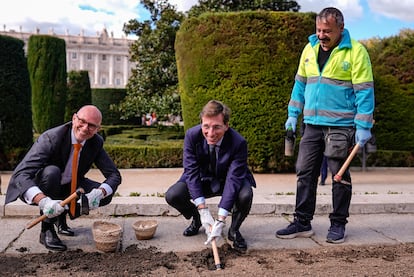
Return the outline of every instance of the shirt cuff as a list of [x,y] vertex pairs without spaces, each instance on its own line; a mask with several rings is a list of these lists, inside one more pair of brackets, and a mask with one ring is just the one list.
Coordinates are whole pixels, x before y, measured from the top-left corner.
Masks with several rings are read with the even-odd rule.
[[199,197],[195,199],[194,202],[195,205],[198,206],[201,204],[205,203],[205,198],[203,197]]
[[100,188],[101,188],[105,189],[106,193],[106,196],[105,194],[104,198],[112,194],[113,192],[112,188],[107,184],[106,183],[102,183],[100,186]]
[[43,192],[36,186],[32,186],[24,193],[23,197],[27,204],[33,204],[33,200],[36,195]]
[[229,213],[228,211],[222,208],[219,208],[218,213],[219,216],[222,216],[227,217]]

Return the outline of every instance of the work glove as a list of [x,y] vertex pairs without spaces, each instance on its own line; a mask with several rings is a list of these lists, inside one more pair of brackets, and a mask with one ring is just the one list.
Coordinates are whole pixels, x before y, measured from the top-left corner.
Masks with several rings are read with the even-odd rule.
[[88,199],[89,209],[92,210],[98,208],[101,200],[103,199],[103,191],[100,189],[95,189],[97,188],[93,189],[92,188],[91,192],[87,193],[86,196]]
[[289,130],[291,128],[294,133],[296,131],[297,119],[297,118],[289,116],[285,124],[285,130]]
[[61,201],[62,200],[52,200],[51,198],[47,197],[40,199],[38,206],[39,205],[40,210],[44,213],[42,214],[45,215],[49,218],[52,218],[57,216],[61,214],[65,211],[65,208],[60,205]]
[[212,226],[214,225],[214,219],[211,214],[208,208],[201,208],[203,209],[199,209],[200,217],[203,228],[204,227],[206,235],[209,236],[210,236]]
[[370,129],[367,129],[361,128],[356,130],[356,134],[355,139],[357,144],[358,143],[360,147],[363,147],[370,138],[372,137]]
[[217,242],[218,241],[220,237],[221,238],[224,226],[225,226],[225,222],[224,221],[216,220],[211,230],[211,232],[206,242],[205,241],[205,245],[209,244],[215,238]]

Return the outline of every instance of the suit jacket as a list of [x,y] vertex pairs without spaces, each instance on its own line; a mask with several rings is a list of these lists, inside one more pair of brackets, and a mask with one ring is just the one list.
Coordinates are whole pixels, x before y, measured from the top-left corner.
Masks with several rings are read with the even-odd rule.
[[183,181],[187,184],[190,194],[193,200],[203,196],[203,186],[211,185],[211,182],[204,182],[201,180],[215,178],[220,182],[223,191],[222,196],[219,206],[229,211],[231,210],[243,183],[247,179],[251,186],[255,187],[256,185],[253,175],[248,168],[247,161],[248,153],[247,142],[238,132],[231,128],[226,131],[218,151],[216,177],[213,177],[209,169],[210,162],[209,157],[209,147],[206,140],[203,135],[201,125],[197,125],[187,130],[184,141],[183,162],[184,172],[179,181]]
[[[20,163],[16,167],[11,177],[8,187],[5,203],[13,202],[19,197],[23,200],[24,193],[31,187],[38,185],[34,182],[37,173],[45,167],[50,165],[54,165],[60,168],[62,173],[69,158],[72,145],[71,138],[72,123],[70,122],[48,130],[41,134]],[[119,171],[113,162],[103,148],[103,138],[96,133],[93,137],[86,141],[80,153],[78,168],[78,187],[85,178],[85,176],[93,164],[100,170],[106,179],[104,182],[108,184],[115,192],[118,186],[121,182],[121,176]]]

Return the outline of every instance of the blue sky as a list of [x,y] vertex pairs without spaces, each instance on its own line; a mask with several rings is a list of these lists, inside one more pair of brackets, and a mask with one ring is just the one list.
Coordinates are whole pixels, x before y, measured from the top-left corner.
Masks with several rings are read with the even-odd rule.
[[[43,35],[52,32],[59,34],[65,34],[78,35],[83,31],[85,35],[92,36],[106,28],[109,34],[117,38],[124,37],[122,30],[123,24],[134,18],[141,20],[145,19],[147,13],[139,4],[139,0],[38,0],[34,1],[20,0],[12,0],[0,9],[0,18],[1,30],[31,32],[38,28]],[[301,7],[301,12],[313,11],[318,13],[323,7],[334,6],[338,8],[344,13],[345,21],[345,27],[349,29],[352,37],[359,40],[377,37],[382,38],[397,35],[401,29],[407,28],[414,29],[414,0],[296,0]],[[193,5],[197,4],[199,0],[170,0],[171,4],[176,5],[177,9],[185,12]]]

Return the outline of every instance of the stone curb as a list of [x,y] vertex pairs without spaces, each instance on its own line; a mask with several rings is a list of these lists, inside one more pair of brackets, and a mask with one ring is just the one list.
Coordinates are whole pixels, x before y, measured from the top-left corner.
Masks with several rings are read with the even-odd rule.
[[[110,204],[90,212],[90,216],[178,216],[179,214],[175,209],[168,205],[163,197],[115,197]],[[387,194],[385,195],[354,195],[351,202],[350,214],[372,214],[395,213],[414,213],[414,194],[399,195]],[[295,207],[295,195],[284,196],[274,195],[255,195],[250,214],[253,215],[270,215],[293,214]],[[0,217],[31,217],[39,215],[39,210],[37,206],[31,206],[26,204],[19,200],[4,206],[5,195],[0,196]],[[331,195],[318,195],[317,198],[316,214],[329,214],[332,208],[331,199]],[[219,197],[207,199],[207,203],[212,213],[216,213]]]

